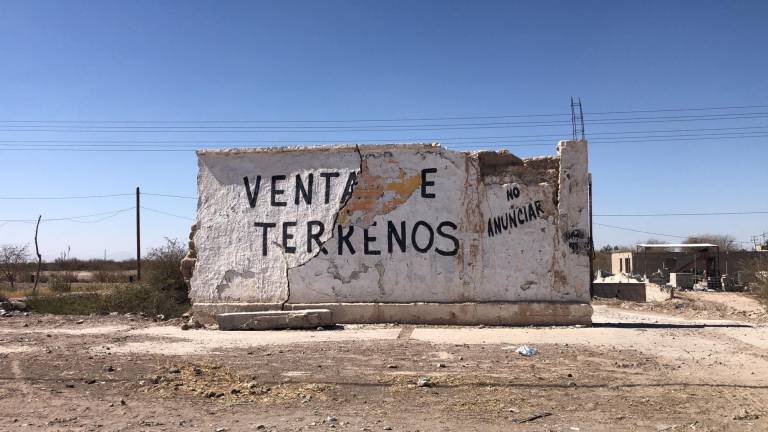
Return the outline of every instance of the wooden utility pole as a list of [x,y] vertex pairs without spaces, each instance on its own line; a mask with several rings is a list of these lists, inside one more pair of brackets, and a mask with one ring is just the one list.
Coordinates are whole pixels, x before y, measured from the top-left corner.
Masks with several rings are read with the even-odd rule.
[[34,240],[35,242],[36,253],[38,260],[37,270],[36,273],[33,290],[33,294],[36,295],[40,276],[41,264],[42,259],[41,255],[39,251],[38,238],[38,233],[42,215],[39,215],[36,227]]
[[140,188],[136,187],[136,226],[136,243],[137,277],[137,283],[141,278],[141,253],[140,230]]

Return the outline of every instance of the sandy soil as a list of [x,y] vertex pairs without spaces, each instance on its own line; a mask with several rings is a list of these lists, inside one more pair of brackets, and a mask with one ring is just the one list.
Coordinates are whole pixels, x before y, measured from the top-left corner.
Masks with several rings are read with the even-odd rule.
[[750,294],[727,292],[711,292],[677,291],[671,301],[642,303],[621,301],[614,299],[596,299],[593,304],[611,306],[629,310],[659,313],[663,315],[675,316],[690,319],[734,319],[755,324],[768,324],[768,312],[763,304]]
[[[361,430],[430,431],[768,431],[768,327],[743,320],[744,315],[710,317],[687,317],[675,307],[638,310],[617,304],[596,304],[595,327],[526,328],[399,326],[346,326],[343,330],[247,332],[183,331],[174,326],[122,317],[69,317],[37,316],[0,318],[0,430],[103,431],[248,431],[265,430],[296,431]],[[534,357],[523,357],[514,350],[523,343],[540,349]],[[430,376],[432,387],[416,387],[422,376]]]

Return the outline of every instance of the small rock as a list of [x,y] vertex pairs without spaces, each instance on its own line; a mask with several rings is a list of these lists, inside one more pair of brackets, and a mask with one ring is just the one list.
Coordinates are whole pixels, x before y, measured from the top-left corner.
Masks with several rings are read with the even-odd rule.
[[108,365],[104,367],[103,370],[105,373],[109,373],[114,372],[114,370],[113,366],[109,365]]
[[388,426],[384,426],[383,429],[384,430],[388,430],[386,431],[392,430],[392,427]]
[[187,323],[183,323],[183,325],[182,323],[180,327],[181,329],[182,330],[189,330],[190,328],[189,324]]
[[400,367],[399,366],[395,364],[389,364],[385,367],[392,369],[396,369]]
[[177,374],[181,372],[180,368],[176,367],[172,367],[168,369],[168,372],[172,374]]
[[333,422],[337,422],[337,417],[333,416],[329,416],[326,418],[326,422],[333,423]]
[[79,325],[84,323],[85,321],[82,319],[77,321],[74,323]]
[[749,413],[746,409],[743,409],[740,413],[740,414],[734,416],[733,419],[736,420],[755,420],[759,419],[759,415],[753,413]]
[[436,367],[437,366],[439,368],[445,368],[446,366],[446,364],[444,363],[437,363]]
[[121,406],[122,404],[123,406],[127,404],[127,402],[123,399],[121,398],[119,402]]
[[75,385],[71,383],[69,383],[65,384],[65,387],[68,388],[74,388],[75,386]]
[[97,380],[92,378],[90,379],[85,380],[85,383],[91,385],[89,384],[94,384],[98,381]]
[[417,387],[431,387],[433,386],[431,377],[427,376],[421,376],[420,378],[419,376],[417,383]]
[[320,326],[315,329],[318,331],[324,331],[325,329],[324,327]]

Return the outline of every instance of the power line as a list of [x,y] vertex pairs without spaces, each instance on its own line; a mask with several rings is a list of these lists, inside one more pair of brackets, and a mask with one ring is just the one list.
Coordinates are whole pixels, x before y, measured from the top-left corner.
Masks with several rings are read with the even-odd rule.
[[[39,145],[23,147],[4,147],[0,144],[0,151],[60,151],[83,152],[193,152],[200,149],[246,149],[265,148],[265,146],[232,147],[224,146],[174,146],[174,148],[151,146],[109,146],[91,145],[87,147],[76,145]],[[660,138],[654,137],[625,137],[610,139],[601,139],[589,140],[590,144],[614,144],[635,143],[692,141],[750,139],[768,137],[767,133],[737,136],[727,136],[673,137]],[[532,140],[516,142],[505,140],[498,141],[485,141],[469,143],[441,143],[446,148],[464,149],[466,150],[484,148],[496,149],[501,148],[551,147],[555,144],[550,140]],[[339,145],[354,145],[355,143],[335,142]],[[544,144],[531,144],[534,142],[547,142]],[[433,143],[430,141],[422,143]]]
[[594,217],[657,217],[680,216],[708,216],[731,215],[745,215],[764,214],[768,214],[768,211],[735,211],[733,212],[704,212],[682,213],[653,213],[631,214],[593,214]]
[[197,199],[197,197],[193,196],[186,196],[167,194],[151,193],[145,192],[141,192],[141,195],[155,196],[160,197],[174,198],[187,199]]
[[[37,196],[33,197],[29,196],[3,197],[0,197],[0,200],[66,200],[89,199],[94,199],[110,197],[134,196],[134,193],[115,193],[117,194],[93,195],[71,196],[43,196],[45,197]],[[172,198],[191,199],[197,199],[195,196],[186,196],[170,194],[151,193],[141,192],[141,195],[147,195],[151,196]]]
[[[32,129],[0,129],[3,132],[55,132],[78,133],[122,133],[133,132],[156,133],[242,133],[246,132],[255,133],[317,133],[340,132],[375,132],[408,131],[465,130],[555,126],[571,124],[567,121],[548,122],[538,121],[522,121],[517,122],[456,123],[448,124],[428,124],[381,126],[375,126],[375,129],[369,129],[364,126],[255,126],[244,127],[224,126],[63,126],[56,126],[56,129],[40,129],[48,125],[36,126]],[[751,113],[714,114],[700,115],[633,117],[600,119],[596,121],[590,121],[589,125],[612,124],[628,124],[669,122],[750,119],[767,118],[768,112],[755,112]]]
[[[126,208],[104,212],[95,213],[84,215],[64,217],[46,218],[41,219],[41,222],[70,221],[81,223],[97,223],[104,219],[93,221],[81,221],[78,219],[108,215],[111,217],[121,213],[134,210],[136,207],[130,207]],[[15,223],[13,222],[22,223],[29,223],[36,222],[38,219],[0,219],[0,222]]]
[[[0,140],[0,143],[31,144],[48,143],[95,144],[208,144],[215,140],[102,140],[95,141],[73,140]],[[564,134],[534,134],[532,135],[477,136],[463,137],[443,137],[383,139],[360,139],[350,140],[356,143],[379,142],[388,143],[394,141],[409,142],[444,141],[488,139],[535,138],[549,137],[554,138],[562,138]],[[691,132],[736,130],[761,129],[767,129],[768,126],[748,126],[742,127],[699,128],[689,129],[669,129],[640,131],[602,132],[590,134],[591,136],[635,134]],[[246,139],[244,140],[226,140],[226,143],[238,144],[255,143],[276,143],[313,144],[338,143],[340,140],[315,140],[279,139]],[[220,142],[225,140],[216,140]]]
[[174,217],[191,221],[195,221],[195,219],[163,211],[146,207],[142,206],[139,208],[160,214],[162,214],[168,216]]
[[[201,147],[190,143],[210,143],[210,141],[191,141],[187,143],[180,141],[174,141],[170,144],[157,145],[149,141],[145,144],[141,141],[125,141],[132,144],[119,144],[112,142],[86,142],[70,141],[74,144],[55,143],[28,141],[20,141],[24,143],[33,143],[32,145],[18,148],[162,148],[169,148],[197,149]],[[764,131],[740,132],[731,132],[696,134],[655,135],[635,136],[619,136],[602,139],[590,140],[591,143],[612,142],[629,142],[660,141],[655,138],[662,138],[666,141],[677,139],[686,140],[682,138],[699,139],[723,139],[758,138],[768,136],[768,128]],[[512,141],[505,139],[500,141],[480,141],[469,143],[458,143],[446,142],[442,144],[453,146],[476,146],[480,144],[516,144],[523,147],[532,146],[528,143],[540,142],[553,143],[553,139],[529,139],[522,141]],[[247,140],[243,142],[263,143],[288,142],[299,145],[313,143],[312,141],[268,140],[259,140],[251,141]],[[441,142],[438,138],[430,139],[425,139],[376,140],[374,141],[390,142],[394,141],[405,142]],[[231,146],[220,143],[205,146],[205,148],[231,148]],[[8,144],[0,141],[0,147],[18,147],[20,144]],[[353,143],[341,143],[337,141],[326,141],[338,144],[354,145],[366,140],[361,140]],[[471,138],[451,138],[466,140]],[[550,135],[554,137],[561,137],[561,135]],[[597,132],[596,136],[604,135]]]
[[[595,221],[594,225],[616,229],[621,230],[638,233],[651,235],[658,236],[674,238],[685,239],[689,238],[691,236],[686,236],[667,234],[646,231],[630,228],[612,225],[597,223]],[[740,243],[751,243],[749,242],[734,240],[735,242]]]
[[612,228],[622,230],[639,233],[652,235],[668,237],[675,238],[686,238],[689,236],[682,236],[669,234],[665,234],[646,231],[639,230],[630,228],[611,225],[598,223],[594,222],[593,224],[599,226]]
[[[262,119],[256,120],[184,120],[180,121],[162,120],[47,120],[36,119],[13,120],[9,119],[0,120],[0,123],[17,123],[21,124],[30,123],[81,124],[89,123],[96,124],[239,124],[251,123],[255,124],[274,123],[348,123],[381,122],[435,121],[454,120],[496,119],[511,118],[550,117],[570,117],[569,113],[548,113],[544,114],[509,114],[489,115],[457,116],[421,117],[354,119],[308,119],[266,120]],[[768,105],[745,105],[737,106],[699,107],[654,109],[648,110],[634,110],[587,112],[588,115],[631,114],[696,111],[714,111],[744,109],[761,109],[768,108]]]
[[58,196],[36,197],[12,197],[6,196],[0,197],[0,200],[68,200],[85,199],[106,198],[128,196],[133,196],[129,192],[124,194],[114,194],[94,195],[72,196]]

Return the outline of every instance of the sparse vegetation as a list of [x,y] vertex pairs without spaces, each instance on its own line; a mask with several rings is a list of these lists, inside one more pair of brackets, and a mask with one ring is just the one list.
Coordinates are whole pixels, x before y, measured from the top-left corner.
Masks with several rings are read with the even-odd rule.
[[768,253],[761,253],[760,255],[751,259],[744,263],[744,268],[751,273],[753,276],[749,286],[752,292],[760,297],[764,304],[768,305]]
[[[101,283],[81,284],[74,284],[72,278],[73,273],[65,272],[61,275],[51,276],[48,281],[49,293],[28,296],[28,304],[35,312],[68,315],[96,314],[113,312],[126,313],[131,312],[138,313],[142,312],[152,316],[161,314],[167,317],[178,317],[189,307],[187,288],[179,269],[181,260],[187,252],[179,240],[167,239],[165,245],[149,251],[143,264],[142,281],[134,284],[109,282],[126,276],[105,270],[96,272],[95,279]],[[62,262],[58,265],[71,267]]]
[[12,290],[15,288],[15,285],[28,259],[28,254],[27,245],[18,245],[8,244],[0,246],[0,276],[5,281],[9,283]]
[[72,282],[71,278],[66,275],[60,275],[56,274],[49,277],[47,283],[49,290],[54,293],[68,293],[72,291]]
[[708,243],[716,245],[720,248],[721,251],[731,251],[742,250],[741,246],[732,235],[712,234],[703,234],[701,235],[697,235],[689,236],[683,243],[691,244],[700,243]]

